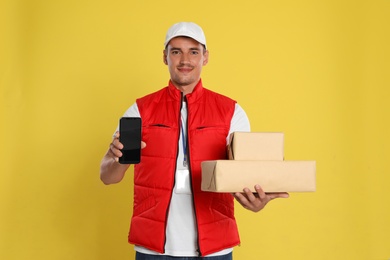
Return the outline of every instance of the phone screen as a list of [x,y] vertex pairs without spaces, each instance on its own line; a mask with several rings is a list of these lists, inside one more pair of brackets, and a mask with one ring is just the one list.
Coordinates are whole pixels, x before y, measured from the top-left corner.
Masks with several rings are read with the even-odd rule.
[[141,118],[137,117],[121,117],[119,125],[119,131],[120,133],[119,140],[124,146],[121,151],[123,155],[119,159],[119,163],[124,164],[137,164],[140,162],[141,152]]

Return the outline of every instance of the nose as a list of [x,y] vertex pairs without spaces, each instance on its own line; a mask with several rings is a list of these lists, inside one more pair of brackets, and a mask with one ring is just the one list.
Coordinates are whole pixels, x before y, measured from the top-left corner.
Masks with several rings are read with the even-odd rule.
[[183,53],[181,56],[180,63],[183,64],[190,64],[190,55],[186,53]]

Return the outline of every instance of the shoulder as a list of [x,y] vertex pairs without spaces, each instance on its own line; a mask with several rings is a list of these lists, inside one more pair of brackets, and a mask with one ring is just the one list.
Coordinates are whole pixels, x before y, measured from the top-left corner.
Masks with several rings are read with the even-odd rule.
[[155,102],[159,102],[160,99],[163,94],[166,93],[167,87],[166,87],[152,93],[146,95],[137,99],[136,101],[138,105],[138,106],[142,106],[144,103]]
[[214,91],[204,88],[204,92],[206,95],[219,101],[223,101],[223,102],[235,104],[236,102],[235,100],[231,98],[220,93],[218,93]]

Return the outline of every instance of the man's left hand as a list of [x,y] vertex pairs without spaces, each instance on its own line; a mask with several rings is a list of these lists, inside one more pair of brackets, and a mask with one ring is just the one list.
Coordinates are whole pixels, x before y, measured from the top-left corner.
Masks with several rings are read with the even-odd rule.
[[261,185],[255,185],[255,189],[257,193],[253,193],[249,188],[244,188],[243,193],[237,192],[233,194],[233,195],[238,202],[245,208],[254,212],[257,212],[263,209],[267,204],[270,201],[277,198],[288,198],[289,194],[285,192],[275,193],[265,193],[261,187],[259,186]]

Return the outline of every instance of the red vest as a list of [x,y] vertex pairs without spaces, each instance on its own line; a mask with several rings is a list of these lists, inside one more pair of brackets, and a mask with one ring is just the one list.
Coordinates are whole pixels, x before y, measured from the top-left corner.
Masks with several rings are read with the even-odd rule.
[[[178,143],[180,132],[182,93],[170,82],[167,87],[137,100],[137,104],[142,120],[142,139],[148,144],[142,151],[141,163],[136,165],[134,169],[134,205],[129,236],[130,243],[142,246],[157,252],[164,253],[165,235],[168,212],[171,196],[175,182],[176,161],[178,154]],[[186,95],[188,115],[188,156],[190,164],[191,181],[197,228],[199,250],[201,255],[207,255],[239,244],[240,242],[234,214],[234,203],[232,194],[205,192],[201,192],[201,162],[207,160],[226,159],[226,141],[235,107],[235,101],[204,88],[200,80],[193,92]]]

